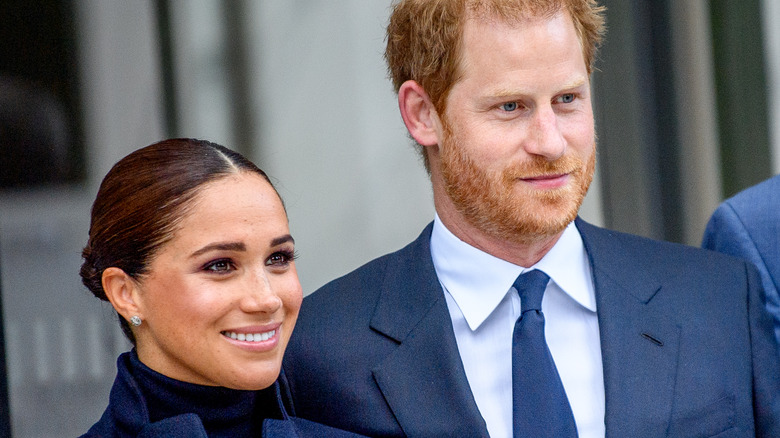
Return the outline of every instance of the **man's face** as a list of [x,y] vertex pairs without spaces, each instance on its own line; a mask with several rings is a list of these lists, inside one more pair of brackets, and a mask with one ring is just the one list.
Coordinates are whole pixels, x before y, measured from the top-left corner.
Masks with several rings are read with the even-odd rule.
[[561,13],[550,19],[530,19],[514,25],[493,21],[469,20],[465,26],[460,80],[451,89],[439,136],[438,158],[434,152],[432,165],[440,167],[441,179],[434,178],[434,185],[441,184],[455,211],[454,220],[462,220],[491,237],[519,243],[528,243],[558,234],[575,218],[592,178],[595,165],[595,136],[588,75],[578,37],[568,15]]

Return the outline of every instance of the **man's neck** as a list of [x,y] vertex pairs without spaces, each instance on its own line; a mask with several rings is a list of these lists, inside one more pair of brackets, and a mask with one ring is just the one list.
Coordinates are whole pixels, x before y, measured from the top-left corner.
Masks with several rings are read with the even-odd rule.
[[453,215],[448,215],[446,211],[440,211],[437,207],[437,214],[446,228],[453,234],[464,242],[482,251],[519,266],[526,267],[531,267],[544,257],[561,237],[563,230],[552,236],[542,236],[532,239],[526,239],[522,242],[518,242],[496,237],[482,231],[460,218]]

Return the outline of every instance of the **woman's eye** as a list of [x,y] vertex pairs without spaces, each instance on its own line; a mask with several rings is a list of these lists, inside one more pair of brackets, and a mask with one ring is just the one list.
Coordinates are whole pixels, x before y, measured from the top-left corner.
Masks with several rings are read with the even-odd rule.
[[273,254],[267,259],[266,264],[268,267],[273,265],[277,266],[281,266],[286,265],[292,262],[295,258],[295,254],[285,251],[280,251]]
[[518,106],[517,102],[508,102],[501,105],[501,109],[504,111],[509,112],[515,111],[518,107]]
[[216,260],[205,265],[204,270],[214,272],[226,272],[231,270],[234,268],[230,260],[224,259],[219,259],[221,260]]

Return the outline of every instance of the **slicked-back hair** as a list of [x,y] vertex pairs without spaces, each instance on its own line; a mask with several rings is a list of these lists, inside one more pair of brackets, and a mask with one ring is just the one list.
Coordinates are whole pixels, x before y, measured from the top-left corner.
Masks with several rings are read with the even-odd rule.
[[[99,299],[108,300],[102,285],[102,273],[109,267],[119,268],[134,279],[138,279],[148,272],[148,265],[161,246],[171,240],[178,224],[202,186],[218,179],[243,172],[257,173],[273,187],[267,175],[253,163],[238,153],[220,145],[202,140],[181,138],[161,141],[137,150],[117,162],[103,179],[92,207],[88,241],[82,252],[83,261],[80,271],[83,284]],[[119,315],[120,326],[130,341],[136,343],[127,321]]]

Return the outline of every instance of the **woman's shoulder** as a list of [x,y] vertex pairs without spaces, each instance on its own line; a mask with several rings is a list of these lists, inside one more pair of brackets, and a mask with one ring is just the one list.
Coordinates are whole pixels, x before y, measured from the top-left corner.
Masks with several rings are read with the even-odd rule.
[[124,431],[115,422],[109,419],[106,421],[101,420],[97,423],[85,434],[79,438],[86,438],[130,437],[137,438],[164,438],[178,436],[183,436],[195,438],[209,438],[200,419],[196,414],[182,414],[152,423],[148,423],[144,425],[137,431]]
[[292,437],[303,438],[311,437],[324,438],[352,438],[363,437],[363,435],[353,433],[303,419],[291,417],[285,420],[280,420],[268,419],[264,420],[262,438],[288,438]]
[[80,438],[109,438],[114,437],[119,438],[130,437],[147,438],[179,436],[184,436],[198,438],[207,438],[207,434],[199,415],[185,413],[154,422],[150,422],[146,403],[133,371],[133,362],[138,360],[135,351],[130,351],[120,355],[117,360],[117,374],[109,396],[109,403],[101,418]]

